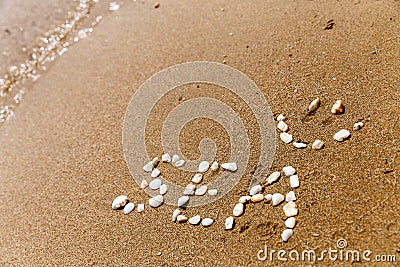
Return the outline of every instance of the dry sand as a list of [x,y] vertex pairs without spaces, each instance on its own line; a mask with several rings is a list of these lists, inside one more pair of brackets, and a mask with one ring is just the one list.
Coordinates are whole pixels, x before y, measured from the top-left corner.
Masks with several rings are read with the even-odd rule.
[[[0,127],[1,158],[0,179],[0,266],[274,266],[285,265],[277,260],[262,262],[257,259],[257,252],[266,245],[271,249],[335,249],[338,238],[346,238],[350,249],[372,250],[374,254],[396,254],[396,264],[375,263],[370,266],[398,266],[400,254],[395,251],[400,245],[399,157],[400,111],[399,57],[400,53],[400,3],[396,1],[289,1],[206,1],[161,1],[159,9],[154,9],[153,2],[127,1],[120,10],[107,16],[89,37],[70,49],[35,85],[18,108],[14,119]],[[207,206],[187,210],[189,216],[199,214],[217,219],[210,228],[177,225],[169,222],[173,207],[164,205],[156,210],[148,208],[141,214],[124,215],[111,209],[111,202],[118,194],[127,194],[134,203],[146,202],[148,196],[140,190],[128,171],[123,155],[121,135],[124,112],[135,90],[151,75],[169,66],[184,62],[199,60],[222,62],[225,54],[227,64],[245,73],[260,87],[274,114],[285,113],[294,135],[305,141],[326,140],[326,148],[320,151],[298,150],[279,141],[273,167],[274,171],[289,163],[298,169],[301,182],[297,195],[300,212],[294,236],[286,243],[281,242],[280,233],[284,228],[281,208],[272,209],[267,203],[250,206],[243,217],[237,220],[237,230],[230,232],[223,231],[224,219],[231,214],[235,201],[249,188],[247,176],[224,198]],[[350,128],[360,118],[366,126],[344,143],[336,143],[331,136],[341,128]],[[182,146],[188,157],[196,157],[196,138],[190,130],[182,132]],[[171,100],[159,105],[160,112],[172,103],[177,104],[182,95],[186,100],[197,95],[195,87],[169,96]],[[322,106],[314,116],[305,116],[308,103],[317,96],[322,97]],[[213,136],[221,142],[219,154],[222,159],[229,149],[223,141],[225,134],[216,134],[218,125],[215,131],[203,130],[202,134]],[[345,115],[333,116],[329,111],[336,99],[342,99],[346,107]],[[155,124],[147,137],[159,138],[160,117],[155,115],[149,119]],[[319,266],[350,265],[350,262],[326,261],[315,264]],[[331,18],[335,24],[331,30],[322,29]],[[210,96],[218,97],[218,89],[210,88]],[[310,262],[290,263],[286,266],[304,266]],[[156,143],[149,151],[161,153]],[[203,125],[190,124],[192,130]],[[288,189],[278,184],[276,190]],[[364,262],[352,265],[365,267]]]

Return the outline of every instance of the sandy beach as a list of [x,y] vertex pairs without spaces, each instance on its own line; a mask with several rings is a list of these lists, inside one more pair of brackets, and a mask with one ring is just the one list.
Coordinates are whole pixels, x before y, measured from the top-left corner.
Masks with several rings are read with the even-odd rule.
[[[400,30],[400,1],[250,1],[161,1],[157,9],[151,1],[126,1],[117,10],[106,14],[91,34],[74,45],[47,70],[28,92],[10,120],[0,126],[0,211],[0,266],[321,266],[398,266],[400,261],[400,179],[399,174],[400,156],[400,86],[399,82]],[[155,210],[147,205],[149,197],[134,180],[125,161],[122,140],[123,119],[130,100],[140,85],[154,74],[170,66],[190,61],[206,61],[224,63],[244,73],[259,87],[275,117],[283,112],[294,138],[308,143],[308,149],[298,149],[283,143],[277,135],[275,156],[269,173],[288,165],[295,166],[302,184],[296,191],[299,210],[294,234],[288,242],[283,242],[280,236],[285,227],[282,208],[273,208],[265,202],[247,206],[244,216],[238,217],[234,231],[225,231],[224,223],[239,197],[247,193],[253,167],[257,164],[260,142],[257,136],[256,121],[246,106],[226,89],[204,85],[207,90],[200,91],[195,85],[176,89],[159,102],[150,117],[146,137],[150,154],[157,155],[163,153],[160,140],[160,131],[166,110],[183,102],[203,95],[231,103],[242,117],[248,118],[245,124],[254,145],[246,174],[228,194],[211,204],[187,209],[186,214],[214,218],[215,222],[209,228],[171,222],[172,206],[164,205]],[[36,42],[33,36],[54,26],[74,3],[60,3],[38,27],[24,38],[5,32],[24,20],[10,15],[9,1],[0,2],[1,26],[0,52],[4,51],[0,67],[1,73],[27,56],[17,48],[22,42]],[[271,250],[321,250],[336,249],[339,238],[347,240],[347,249],[372,251],[371,262],[353,262],[326,259],[318,262],[301,261],[259,260],[256,254],[266,246]],[[230,149],[228,136],[220,126],[209,120],[200,120],[184,127],[179,139],[182,152],[187,158],[194,159],[199,156],[198,143],[206,135],[218,144],[217,159],[228,162]],[[117,195],[127,195],[133,203],[146,203],[145,212],[126,215],[111,208],[111,203]],[[364,127],[344,142],[336,142],[332,136],[341,129],[351,129],[356,121],[363,121]],[[346,107],[343,115],[332,115],[331,108],[337,99],[341,99]],[[314,115],[307,115],[307,106],[316,97],[321,98],[321,105]],[[397,262],[377,262],[375,255],[395,255]],[[325,147],[317,152],[309,147],[315,139],[325,140]],[[169,180],[181,183],[179,170],[170,168]],[[287,192],[289,186],[278,182],[271,191]],[[25,12],[22,3],[16,10]]]

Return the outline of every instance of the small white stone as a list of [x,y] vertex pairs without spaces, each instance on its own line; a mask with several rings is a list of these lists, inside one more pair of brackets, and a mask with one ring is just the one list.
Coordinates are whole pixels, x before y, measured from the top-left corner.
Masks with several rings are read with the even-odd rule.
[[225,223],[225,228],[226,230],[230,230],[233,229],[234,223],[234,218],[231,216],[230,216],[226,218]]
[[277,125],[277,127],[280,131],[285,132],[287,132],[289,129],[288,125],[283,121],[279,121]]
[[296,223],[296,219],[294,217],[290,217],[286,219],[285,222],[285,226],[288,228],[292,229],[294,228]]
[[171,156],[167,153],[166,153],[162,155],[162,162],[171,162]]
[[285,132],[281,132],[283,133],[280,133],[280,138],[284,143],[288,144],[292,142],[293,138],[293,136],[292,135]]
[[284,197],[283,195],[279,193],[276,193],[272,195],[272,202],[273,206],[277,206],[278,205],[282,202],[284,201]]
[[127,203],[124,208],[123,211],[124,214],[126,215],[130,213],[135,208],[135,204],[131,202],[129,203]]
[[206,172],[208,170],[210,166],[209,162],[206,161],[202,161],[199,165],[198,167],[198,171],[202,173]]
[[243,204],[247,203],[251,200],[251,196],[242,196],[240,197],[238,202]]
[[337,100],[333,105],[331,111],[332,114],[336,115],[344,113],[345,109],[345,107],[343,105],[341,100]]
[[266,185],[269,185],[273,183],[279,179],[281,175],[281,173],[279,172],[273,172],[273,173],[269,175],[266,181]]
[[154,168],[153,163],[152,161],[148,162],[143,168],[143,170],[147,172],[151,172],[153,169]]
[[154,178],[158,177],[160,174],[161,173],[159,169],[155,168],[151,173],[151,177]]
[[232,163],[224,163],[220,166],[225,170],[227,170],[233,172],[237,171],[237,164],[234,162],[230,162]]
[[318,150],[323,148],[324,144],[324,142],[320,140],[315,140],[313,144],[312,145],[312,149]]
[[181,196],[178,200],[178,207],[182,207],[186,205],[189,201],[189,197],[187,196]]
[[182,158],[180,161],[179,159],[176,163],[175,161],[175,167],[182,167],[185,163],[185,162]]
[[149,187],[154,190],[155,190],[159,189],[162,183],[163,182],[159,179],[156,179],[154,180],[149,183]]
[[160,195],[165,195],[167,193],[168,189],[168,188],[167,184],[162,184],[159,189],[160,189]]
[[147,181],[146,180],[142,180],[140,187],[142,189],[144,189],[149,185]]
[[282,114],[278,115],[278,116],[276,120],[279,121],[283,121],[287,118],[283,115],[285,114]]
[[203,185],[196,189],[195,194],[195,195],[200,196],[204,195],[207,191],[208,187],[207,189],[207,185]]
[[219,165],[217,161],[214,161],[211,166],[211,170],[214,171],[216,171],[218,169]]
[[113,200],[112,205],[112,209],[118,209],[125,206],[128,201],[128,197],[124,195],[121,195],[117,197]]
[[299,142],[293,142],[294,147],[300,149],[306,148],[307,146],[307,144]]
[[309,105],[308,110],[310,113],[315,111],[316,110],[317,110],[321,103],[321,102],[320,98],[317,98],[313,100]]
[[208,189],[208,194],[211,196],[216,196],[218,192],[218,190],[216,189],[210,189],[209,191]]
[[288,217],[292,217],[297,215],[298,213],[298,211],[296,203],[292,201],[290,201],[284,205],[283,210],[286,216]]
[[261,193],[262,187],[260,184],[258,184],[254,186],[250,189],[249,194],[251,196],[258,194],[260,191]]
[[177,216],[177,222],[182,223],[187,221],[187,217],[184,215],[181,214]]
[[183,194],[186,195],[194,195],[194,194],[196,187],[194,184],[188,184],[185,189]]
[[268,201],[268,202],[272,200],[272,196],[274,195],[271,194],[266,194],[265,197],[266,201]]
[[233,215],[237,217],[241,216],[243,214],[244,210],[244,204],[242,203],[237,203],[234,207],[233,211]]
[[345,140],[350,137],[350,132],[347,130],[343,129],[339,131],[334,135],[334,139],[339,142],[341,142]]
[[192,179],[192,182],[198,184],[202,182],[203,176],[201,173],[197,173],[197,175],[196,173]]
[[138,204],[137,209],[137,210],[139,213],[144,211],[145,206],[143,205],[145,204],[140,203],[142,204]]
[[199,224],[201,220],[201,217],[199,215],[195,215],[197,216],[194,216],[189,219],[188,220],[188,221],[190,224],[195,225]]
[[290,185],[292,188],[296,188],[299,187],[299,179],[297,175],[291,175],[290,178]]
[[204,227],[208,227],[208,226],[212,225],[213,221],[213,219],[209,218],[204,218],[201,223]]
[[291,191],[287,193],[285,198],[286,202],[293,201],[297,200],[296,199],[295,192],[293,191]]
[[259,193],[260,194],[253,195],[251,198],[251,202],[256,203],[264,200],[264,195]]
[[172,158],[171,162],[174,163],[175,163],[181,158],[177,155],[173,155]]
[[288,177],[295,174],[296,172],[295,168],[294,168],[291,166],[284,166],[282,170],[287,177],[288,175]]
[[150,199],[149,200],[149,205],[154,208],[156,208],[162,205],[164,201],[164,200],[162,195],[158,195]]
[[294,233],[292,229],[286,229],[282,232],[281,236],[283,241],[286,242],[288,241],[291,236],[293,236],[293,232]]
[[353,127],[353,130],[359,130],[364,126],[363,122],[356,122]]
[[178,209],[175,209],[172,215],[172,222],[175,222],[177,219],[178,215],[182,214],[180,213],[182,212]]

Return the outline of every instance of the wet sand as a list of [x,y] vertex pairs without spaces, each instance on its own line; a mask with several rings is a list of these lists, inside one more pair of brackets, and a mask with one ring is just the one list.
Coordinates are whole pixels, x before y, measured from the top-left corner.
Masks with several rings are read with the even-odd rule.
[[[0,265],[11,266],[91,265],[102,266],[272,266],[286,265],[277,260],[264,262],[257,259],[257,252],[266,245],[273,250],[334,249],[339,238],[347,239],[349,249],[371,250],[374,254],[395,254],[400,262],[400,255],[395,251],[400,245],[399,169],[400,95],[398,59],[400,55],[399,3],[376,1],[323,2],[301,1],[284,3],[280,1],[255,1],[251,4],[238,1],[183,2],[163,1],[158,9],[153,8],[153,2],[126,2],[119,10],[107,16],[89,37],[69,49],[35,85],[15,112],[15,117],[0,128],[1,157],[0,180],[0,207],[2,214],[0,221]],[[147,202],[148,196],[141,191],[130,174],[124,159],[121,137],[123,118],[127,105],[138,87],[153,74],[171,65],[196,60],[221,62],[225,59],[226,63],[248,75],[260,87],[274,114],[285,113],[294,136],[311,143],[316,139],[326,140],[326,146],[322,151],[298,150],[279,141],[272,170],[279,169],[288,164],[297,168],[302,183],[296,194],[300,212],[294,236],[284,244],[279,235],[284,228],[281,208],[272,208],[266,203],[248,207],[244,216],[237,219],[237,230],[230,232],[224,231],[224,222],[237,200],[248,189],[248,180],[244,179],[227,196],[209,205],[187,210],[189,216],[198,214],[215,218],[216,222],[209,228],[170,223],[173,207],[164,205],[156,210],[147,207],[144,213],[125,216],[111,209],[111,202],[117,195],[126,194],[136,203]],[[331,136],[342,128],[351,128],[360,119],[366,125],[343,144],[335,142]],[[321,97],[322,105],[315,115],[306,117],[306,107],[314,97]],[[331,105],[338,99],[342,99],[346,107],[346,113],[337,117],[330,114]],[[194,158],[196,146],[182,137],[182,147]],[[176,104],[182,96],[188,100],[197,94],[194,89],[175,96]],[[315,265],[332,267],[332,261],[326,260]],[[148,138],[159,138],[155,129],[148,132]],[[332,29],[323,29],[331,18],[335,21]],[[156,125],[161,124],[157,115],[148,119]],[[375,263],[371,266],[390,266],[395,264]],[[278,191],[288,189],[280,184],[274,188]],[[349,266],[349,262],[337,262],[333,265]],[[222,156],[227,148],[222,143]],[[190,125],[201,129],[204,125]]]

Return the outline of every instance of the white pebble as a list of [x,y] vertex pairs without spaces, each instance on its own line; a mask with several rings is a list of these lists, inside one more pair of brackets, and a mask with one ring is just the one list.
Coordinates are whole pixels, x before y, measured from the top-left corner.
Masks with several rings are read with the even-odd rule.
[[309,105],[308,110],[310,113],[315,111],[316,110],[317,110],[321,103],[321,102],[320,98],[317,98],[313,100]]
[[296,199],[295,192],[293,191],[291,191],[287,193],[285,198],[286,202],[293,201],[297,200]]
[[296,188],[299,187],[299,179],[297,175],[291,175],[290,178],[290,185],[292,188]]
[[149,183],[149,187],[154,190],[155,190],[159,189],[162,183],[163,182],[159,179],[156,179],[154,180]]
[[272,196],[274,195],[271,194],[267,194],[266,193],[265,198],[267,201],[271,201],[272,200]]
[[273,206],[277,206],[278,205],[282,202],[284,201],[284,197],[283,195],[279,193],[276,193],[272,195],[272,202]]
[[161,173],[159,169],[155,168],[151,173],[151,177],[154,178],[158,177],[160,174]]
[[257,194],[251,197],[251,202],[256,203],[261,201],[264,200],[264,195],[262,194]]
[[140,187],[142,189],[144,189],[149,185],[147,181],[146,180],[142,180]]
[[204,227],[208,227],[209,226],[213,223],[213,219],[209,218],[204,218],[201,223]]
[[265,184],[269,185],[273,183],[279,179],[281,175],[281,173],[279,172],[273,172],[273,173],[269,175],[266,181],[268,182]]
[[162,155],[162,162],[171,162],[171,156],[167,153],[166,153]]
[[299,142],[293,142],[294,147],[300,149],[306,148],[307,146],[307,144]]
[[214,161],[211,166],[211,170],[214,171],[216,171],[217,170],[219,166],[217,161]]
[[187,196],[181,196],[178,200],[178,207],[182,207],[186,205],[189,201],[189,197]]
[[240,197],[238,202],[244,204],[250,201],[251,200],[251,196],[242,196]]
[[194,195],[194,194],[196,187],[194,184],[188,184],[185,189],[183,194],[186,195]]
[[154,208],[156,208],[162,205],[164,201],[164,200],[162,195],[158,195],[154,197],[150,199],[149,198],[149,202],[148,200],[150,206]]
[[198,171],[202,173],[206,172],[208,170],[210,166],[209,162],[206,161],[202,161],[199,165],[198,167]]
[[261,193],[262,188],[263,187],[259,184],[254,186],[250,189],[249,194],[251,196],[258,194],[260,191]]
[[198,184],[202,182],[203,176],[201,173],[197,173],[197,175],[196,173],[192,179],[192,182],[195,183],[197,183]]
[[180,161],[179,159],[176,163],[175,161],[175,167],[182,167],[185,163],[185,162],[182,158]]
[[195,195],[200,196],[204,195],[207,191],[208,187],[207,189],[207,185],[203,185],[196,189],[195,194]]
[[171,161],[173,163],[175,163],[181,158],[177,155],[173,155]]
[[318,150],[323,148],[324,144],[324,142],[320,140],[315,140],[313,144],[312,145],[312,149]]
[[127,203],[123,210],[123,213],[126,215],[130,213],[135,208],[135,204],[130,202],[131,203]]
[[289,129],[288,125],[283,121],[279,121],[277,125],[277,127],[280,131],[285,132],[287,132]]
[[244,210],[244,204],[242,203],[237,203],[234,207],[233,211],[233,215],[237,217],[241,216],[243,214]]
[[178,209],[175,209],[172,215],[172,222],[175,222],[177,219],[178,215],[182,214],[180,213],[182,212]]
[[190,218],[188,221],[190,224],[195,225],[199,224],[199,223],[201,219],[202,218],[198,215],[195,216]]
[[167,193],[168,189],[168,188],[167,184],[162,184],[159,189],[160,189],[160,195],[165,195]]
[[140,203],[142,204],[138,204],[137,209],[137,210],[139,213],[143,211],[144,211],[145,206],[143,205],[145,204]]
[[332,114],[337,115],[344,113],[345,109],[345,107],[343,105],[341,100],[337,100],[333,105],[331,111]]
[[151,172],[153,169],[154,168],[153,163],[152,161],[148,162],[143,168],[143,170],[147,172]]
[[292,229],[294,228],[296,223],[296,219],[294,217],[290,217],[286,219],[285,222],[285,226],[288,228]]
[[187,221],[187,217],[185,215],[181,215],[181,214],[177,216],[177,222],[182,223]]
[[230,230],[233,229],[234,223],[234,219],[231,215],[230,217],[226,218],[225,223],[225,228],[226,230]]
[[293,232],[294,233],[292,229],[286,229],[282,232],[281,236],[283,241],[286,242],[288,241],[291,236],[293,236]]
[[357,131],[355,130],[359,130],[364,126],[363,122],[358,122],[354,124],[353,129],[353,130]]
[[350,132],[347,130],[343,129],[339,131],[334,135],[334,139],[339,142],[341,142],[345,140],[350,137]]
[[237,164],[233,162],[229,163],[225,163],[221,164],[221,167],[226,170],[233,172],[237,171]]
[[208,194],[211,196],[216,196],[218,192],[217,189],[210,189],[209,191],[208,189]]
[[293,138],[293,136],[292,135],[285,132],[283,132],[280,134],[280,138],[284,143],[288,144],[292,142]]
[[288,175],[288,177],[295,174],[296,172],[295,168],[294,168],[291,166],[284,166],[282,170],[287,177]]
[[286,216],[288,217],[292,217],[297,215],[298,213],[298,211],[296,203],[292,201],[290,201],[284,205],[283,210]]
[[278,116],[276,120],[279,121],[283,121],[287,118],[282,114],[278,115]]
[[124,195],[121,195],[117,197],[113,200],[112,205],[112,209],[117,209],[125,206],[128,201],[128,197]]

